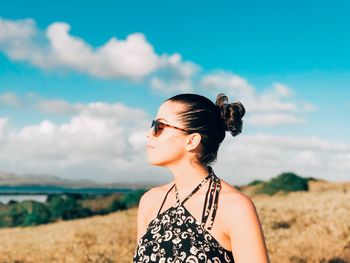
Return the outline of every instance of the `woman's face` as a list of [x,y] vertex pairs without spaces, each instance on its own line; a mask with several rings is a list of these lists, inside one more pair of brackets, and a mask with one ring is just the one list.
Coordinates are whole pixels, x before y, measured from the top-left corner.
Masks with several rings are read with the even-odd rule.
[[[149,129],[146,135],[147,139],[147,156],[150,163],[157,166],[166,166],[172,163],[174,163],[182,159],[186,153],[185,146],[186,139],[188,134],[180,130],[170,127],[165,126],[161,132],[158,136],[153,136],[153,128]],[[177,119],[176,113],[184,107],[182,104],[170,101],[166,101],[159,107],[157,115],[155,119],[167,124],[181,128],[185,129],[184,125]]]

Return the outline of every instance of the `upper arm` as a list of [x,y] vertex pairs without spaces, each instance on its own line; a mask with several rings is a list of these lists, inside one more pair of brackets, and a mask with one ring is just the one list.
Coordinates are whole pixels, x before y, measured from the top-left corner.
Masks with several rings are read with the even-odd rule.
[[255,262],[260,263],[268,263],[269,261],[267,250],[262,228],[254,203],[250,198],[242,194],[243,195],[236,195],[232,199],[231,209],[228,209],[228,218],[230,218],[228,223],[229,227],[229,233],[231,241],[231,245],[234,258],[237,263]]
[[154,191],[153,187],[152,189],[151,189],[144,193],[140,199],[138,206],[137,221],[137,242],[138,242],[145,232],[147,227],[146,219],[146,215],[149,213],[150,201],[149,201]]

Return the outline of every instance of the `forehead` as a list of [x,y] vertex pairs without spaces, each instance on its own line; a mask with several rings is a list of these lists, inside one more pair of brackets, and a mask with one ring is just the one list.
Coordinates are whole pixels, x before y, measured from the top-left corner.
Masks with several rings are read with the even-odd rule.
[[180,103],[168,101],[166,101],[159,107],[156,119],[162,119],[170,123],[170,122],[174,124],[176,123],[180,123],[178,117],[178,113],[184,109],[184,105]]

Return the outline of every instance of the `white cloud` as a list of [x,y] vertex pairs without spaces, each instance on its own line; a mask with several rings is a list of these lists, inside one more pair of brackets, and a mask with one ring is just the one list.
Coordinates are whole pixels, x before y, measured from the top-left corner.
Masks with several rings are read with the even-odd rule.
[[148,43],[143,34],[139,33],[130,34],[125,40],[119,40],[114,37],[109,40],[106,44],[96,49],[94,49],[82,40],[69,34],[70,26],[65,23],[52,23],[47,30],[47,36],[50,42],[51,52],[52,58],[56,64],[68,67],[79,71],[88,73],[95,76],[104,77],[142,77],[154,71],[158,66],[158,58],[154,51],[152,46]]
[[0,49],[11,59],[15,61],[24,61],[42,69],[46,69],[66,71],[69,70],[83,73],[102,78],[124,78],[132,81],[139,80],[149,77],[150,84],[155,90],[170,93],[177,90],[182,91],[189,91],[191,88],[191,78],[197,70],[198,66],[189,61],[182,61],[180,54],[169,55],[165,54],[160,55],[156,54],[152,45],[150,44],[142,33],[134,33],[127,36],[125,40],[119,39],[113,37],[100,47],[94,47],[80,38],[70,34],[70,24],[59,22],[51,23],[43,33],[36,26],[35,21],[31,19],[19,20],[8,20],[0,18]]
[[169,56],[167,55],[161,56],[160,69],[158,73],[150,79],[150,86],[156,91],[161,91],[161,92],[169,95],[175,92],[182,93],[187,93],[192,92],[193,86],[193,81],[192,79],[198,71],[199,71],[200,67],[192,62],[188,61],[182,61],[181,54],[176,54]]
[[286,86],[280,83],[275,83],[274,86],[275,92],[276,90],[276,95],[279,97],[287,97],[292,95],[292,91]]
[[[122,181],[120,171],[131,172],[134,166],[138,167],[142,164],[139,172],[150,170],[144,157],[145,133],[149,126],[148,116],[143,110],[130,108],[120,103],[109,104],[97,102],[88,104],[82,104],[80,110],[70,118],[68,122],[58,124],[46,119],[37,124],[26,126],[17,131],[13,130],[5,132],[3,128],[6,124],[7,119],[0,119],[0,166],[2,170],[11,171],[19,173],[40,173],[55,174],[59,176],[77,178],[86,178],[103,181]],[[133,176],[128,177],[130,181],[144,181],[138,177],[137,171],[133,170]]]
[[216,71],[203,76],[199,84],[198,92],[203,93],[207,93],[210,97],[214,97],[219,93],[224,92],[228,97],[230,102],[237,100],[241,101],[245,107],[247,113],[245,117],[247,119],[247,123],[260,126],[273,126],[289,124],[299,124],[307,122],[304,116],[299,116],[307,111],[316,110],[316,107],[311,104],[306,102],[300,103],[293,97],[294,93],[290,88],[283,84],[279,83],[274,83],[270,89],[258,92],[255,87],[249,84],[247,80],[230,72],[220,71]]
[[264,126],[271,126],[287,124],[296,124],[305,123],[306,121],[304,118],[296,116],[296,115],[280,113],[272,113],[270,114],[266,113],[264,114],[254,114],[248,117],[246,121],[250,124]]
[[219,173],[224,175],[227,179],[236,183],[244,184],[258,178],[266,180],[277,175],[282,172],[291,171],[305,177],[311,176],[331,181],[348,181],[350,172],[350,145],[343,143],[333,143],[317,137],[307,137],[281,136],[261,134],[251,135],[241,135],[234,140],[228,133],[219,151],[217,166]]
[[84,107],[80,104],[77,104],[73,105],[63,100],[56,100],[58,99],[52,100],[42,99],[37,102],[36,106],[38,110],[43,112],[50,113],[56,113],[65,114],[63,113],[71,114],[76,113],[78,109]]
[[93,75],[93,76],[111,78],[127,78],[131,79],[143,77],[153,72],[158,68],[159,58],[155,53],[152,45],[148,43],[143,34],[139,33],[130,34],[125,40],[119,40],[114,37],[100,47],[94,48],[83,40],[75,36],[70,35],[70,25],[57,22],[49,25],[44,36],[36,26],[34,20],[30,19],[13,21],[0,18],[0,47],[11,59],[28,62],[40,68],[47,69],[55,68],[69,70],[73,70]]
[[10,92],[0,93],[0,107],[24,108],[25,109],[33,108],[41,112],[45,113],[66,114],[71,115],[79,113],[85,106],[80,103],[75,103],[73,104],[63,100],[57,99],[49,99],[43,98],[38,95],[34,93],[27,93],[23,95],[18,95],[14,93]]
[[6,124],[7,126],[8,120],[7,118],[1,118],[0,116],[0,140],[4,138],[5,128]]
[[16,94],[10,92],[7,92],[0,94],[0,107],[4,107],[9,106],[14,107],[18,107],[22,105],[22,103],[20,99]]
[[35,30],[34,28],[35,24],[34,20],[31,19],[19,20],[15,23],[10,20],[7,20],[0,18],[0,40],[2,43],[6,43],[6,41],[10,41],[14,43],[18,43],[18,40],[25,40],[35,35]]
[[248,83],[246,79],[232,73],[223,71],[213,72],[203,76],[200,82],[200,87],[205,90],[206,90],[215,95],[221,92],[225,92],[226,95],[230,97],[239,98],[242,100],[246,98],[250,98],[255,96],[255,89]]
[[144,131],[135,131],[131,133],[127,140],[133,148],[133,149],[137,151],[141,151],[144,149],[145,143],[145,135]]
[[220,72],[215,72],[204,75],[200,83],[200,88],[214,95],[223,92],[231,99],[240,100],[248,108],[250,112],[273,111],[296,111],[296,106],[293,102],[287,101],[283,101],[280,97],[290,97],[292,93],[290,89],[283,85],[278,83],[273,85],[273,89],[266,91],[261,94],[258,94],[255,88],[249,84],[247,80],[239,76],[229,72],[219,71]]

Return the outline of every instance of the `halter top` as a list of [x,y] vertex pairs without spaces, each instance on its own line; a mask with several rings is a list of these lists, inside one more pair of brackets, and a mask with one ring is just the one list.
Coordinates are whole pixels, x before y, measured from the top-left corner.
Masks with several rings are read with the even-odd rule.
[[[146,232],[139,240],[133,256],[133,263],[149,262],[170,263],[176,263],[187,262],[191,263],[208,262],[213,263],[234,262],[232,252],[222,247],[216,239],[208,232],[212,227],[215,217],[218,204],[218,199],[221,188],[220,180],[215,174],[212,168],[208,165],[209,174],[181,203],[179,199],[177,189],[175,184],[169,189],[165,196],[156,218],[151,221],[148,226]],[[210,184],[206,193],[201,223],[197,223],[196,219],[192,215],[183,205],[187,200],[205,184],[210,178]],[[168,209],[160,213],[161,210],[169,193],[175,187],[176,204]],[[205,226],[211,210],[212,210],[209,227],[206,230]]]

